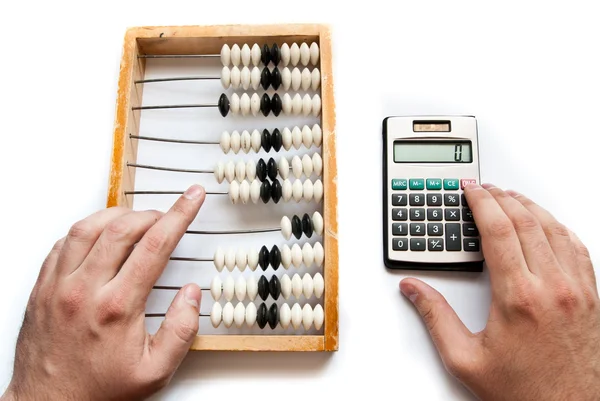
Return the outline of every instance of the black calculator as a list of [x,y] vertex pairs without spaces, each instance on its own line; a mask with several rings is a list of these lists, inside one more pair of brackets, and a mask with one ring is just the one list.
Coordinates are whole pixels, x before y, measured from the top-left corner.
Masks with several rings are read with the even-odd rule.
[[383,214],[384,262],[389,269],[482,271],[483,261],[479,233],[471,211],[463,193],[464,186],[472,182],[480,183],[477,122],[473,116],[401,116],[384,118],[383,125]]

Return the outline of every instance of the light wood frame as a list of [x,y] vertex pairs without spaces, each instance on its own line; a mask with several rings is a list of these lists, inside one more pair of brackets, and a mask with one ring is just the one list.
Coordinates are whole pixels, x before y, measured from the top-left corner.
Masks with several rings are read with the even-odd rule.
[[323,237],[325,254],[323,275],[325,280],[324,303],[324,335],[198,335],[190,349],[195,350],[264,351],[338,351],[338,264],[337,181],[334,92],[333,87],[331,34],[328,26],[319,24],[290,24],[282,25],[171,26],[137,27],[129,29],[125,35],[119,78],[107,207],[119,206],[132,207],[132,199],[123,193],[134,189],[135,169],[127,167],[127,162],[135,162],[137,155],[137,140],[128,138],[130,134],[139,134],[140,111],[132,111],[132,107],[141,106],[144,85],[137,85],[133,82],[144,77],[146,59],[138,55],[207,54],[218,54],[223,44],[276,42],[280,46],[285,42],[318,42],[320,50],[321,93],[322,102],[321,125],[323,134],[322,153],[323,162],[324,205],[323,209],[324,227]]

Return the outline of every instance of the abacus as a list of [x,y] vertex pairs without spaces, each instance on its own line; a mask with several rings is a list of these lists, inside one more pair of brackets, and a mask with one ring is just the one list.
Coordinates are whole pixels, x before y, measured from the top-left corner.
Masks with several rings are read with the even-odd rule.
[[107,206],[166,210],[189,185],[199,182],[206,190],[206,199],[200,213],[184,235],[148,299],[146,322],[150,330],[158,328],[176,291],[189,282],[195,282],[202,290],[199,332],[191,348],[197,350],[260,351],[336,351],[338,347],[338,268],[335,122],[330,31],[327,26],[314,24],[242,26],[133,27],[126,32],[120,69]]

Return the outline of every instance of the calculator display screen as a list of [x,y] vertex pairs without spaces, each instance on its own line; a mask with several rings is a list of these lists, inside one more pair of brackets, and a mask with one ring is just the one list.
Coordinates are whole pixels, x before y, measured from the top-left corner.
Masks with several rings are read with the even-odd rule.
[[422,141],[404,140],[394,142],[394,162],[399,163],[472,163],[472,145],[470,141]]

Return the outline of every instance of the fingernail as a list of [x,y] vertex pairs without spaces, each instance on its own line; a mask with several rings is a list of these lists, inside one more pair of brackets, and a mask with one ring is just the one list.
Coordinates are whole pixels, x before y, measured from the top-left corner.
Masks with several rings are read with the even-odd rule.
[[186,199],[190,200],[194,200],[198,199],[202,195],[204,191],[202,187],[198,185],[194,185],[187,189],[183,195]]
[[187,286],[184,292],[184,298],[186,302],[194,307],[194,308],[199,309],[200,296],[200,292],[196,288],[192,286]]
[[490,183],[485,183],[481,185],[483,186],[482,187],[486,189],[496,188],[494,187],[496,186]]
[[408,284],[402,284],[401,286],[401,290],[402,294],[406,297],[413,303],[416,301],[418,294],[416,290],[412,285]]
[[466,187],[465,185],[465,190],[473,190],[481,188],[481,186],[479,184],[475,183],[469,183]]

